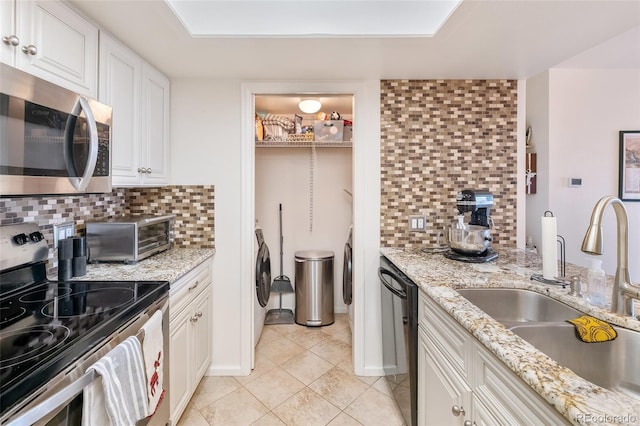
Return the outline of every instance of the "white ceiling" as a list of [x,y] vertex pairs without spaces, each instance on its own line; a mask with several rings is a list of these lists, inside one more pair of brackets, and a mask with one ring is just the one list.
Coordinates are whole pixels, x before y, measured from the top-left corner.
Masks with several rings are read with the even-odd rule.
[[640,26],[636,27],[579,54],[557,65],[558,68],[605,68],[628,69],[640,69]]
[[377,0],[373,1],[357,0],[217,0],[165,0],[192,36],[320,36],[324,37],[341,36],[430,36],[436,33],[443,23],[462,0]]
[[[69,0],[72,4],[170,77],[202,77],[247,80],[366,79],[407,78],[411,79],[436,78],[528,78],[640,25],[640,1],[636,0],[549,0],[464,0],[434,37],[398,37],[394,38],[336,37],[311,38],[307,37],[251,38],[191,37],[164,0]],[[616,55],[624,54],[616,47]]]

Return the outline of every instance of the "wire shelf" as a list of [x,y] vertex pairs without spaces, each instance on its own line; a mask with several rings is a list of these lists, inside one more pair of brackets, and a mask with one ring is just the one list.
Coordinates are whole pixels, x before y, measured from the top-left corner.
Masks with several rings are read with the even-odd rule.
[[354,145],[350,141],[322,142],[316,141],[256,141],[254,145],[258,148],[303,148],[318,147],[316,148],[327,147],[350,148]]

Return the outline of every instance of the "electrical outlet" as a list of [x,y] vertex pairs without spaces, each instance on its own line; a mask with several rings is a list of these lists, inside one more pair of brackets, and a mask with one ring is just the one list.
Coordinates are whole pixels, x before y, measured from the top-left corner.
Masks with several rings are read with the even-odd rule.
[[54,248],[57,248],[59,240],[66,238],[75,236],[74,222],[63,222],[65,223],[53,224],[53,228]]
[[409,227],[410,231],[425,232],[427,228],[427,221],[426,216],[422,215],[412,215],[410,216],[409,217]]

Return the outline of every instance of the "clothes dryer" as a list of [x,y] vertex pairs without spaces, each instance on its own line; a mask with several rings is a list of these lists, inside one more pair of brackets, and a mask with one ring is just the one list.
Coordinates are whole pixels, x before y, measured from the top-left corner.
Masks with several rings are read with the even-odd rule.
[[256,258],[255,269],[255,287],[254,310],[254,348],[258,343],[263,329],[266,313],[266,307],[270,296],[271,280],[271,272],[270,255],[268,247],[264,240],[262,228],[257,225],[255,229],[256,240],[254,246],[254,253]]
[[352,248],[353,240],[352,236],[353,232],[353,226],[349,226],[348,235],[344,248],[343,267],[343,301],[347,306],[347,310],[349,325],[353,333],[353,307],[352,303],[353,297],[352,285],[353,275],[353,267]]

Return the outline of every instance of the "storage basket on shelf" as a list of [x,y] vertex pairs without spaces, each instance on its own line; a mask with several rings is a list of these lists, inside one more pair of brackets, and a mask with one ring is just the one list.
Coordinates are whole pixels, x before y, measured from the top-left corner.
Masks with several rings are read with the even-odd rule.
[[343,140],[344,123],[343,120],[314,120],[314,128],[315,140],[322,142],[342,142]]
[[303,134],[289,134],[288,137],[288,141],[291,142],[310,142],[314,140],[314,134],[312,133],[305,133]]
[[287,141],[289,134],[293,132],[295,128],[295,122],[291,119],[287,117],[274,114],[267,114],[262,120],[265,134],[264,141]]

